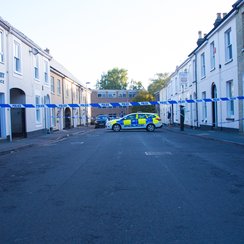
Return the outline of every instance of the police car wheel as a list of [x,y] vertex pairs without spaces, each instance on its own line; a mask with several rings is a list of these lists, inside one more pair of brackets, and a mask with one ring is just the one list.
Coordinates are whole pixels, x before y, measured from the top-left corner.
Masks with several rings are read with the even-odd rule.
[[150,125],[147,125],[146,129],[148,130],[146,131],[153,132],[155,129],[155,125],[151,124],[149,124]]
[[116,125],[113,125],[112,129],[114,130],[112,131],[119,132],[121,130],[121,126],[119,124],[115,124]]

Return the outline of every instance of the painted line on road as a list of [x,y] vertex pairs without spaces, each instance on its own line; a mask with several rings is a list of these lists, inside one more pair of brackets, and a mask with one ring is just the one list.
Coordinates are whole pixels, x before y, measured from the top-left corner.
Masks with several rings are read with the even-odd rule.
[[160,156],[169,155],[173,155],[172,152],[167,151],[165,152],[145,152],[145,155],[148,156]]
[[72,142],[69,144],[74,145],[81,145],[85,143],[83,142]]

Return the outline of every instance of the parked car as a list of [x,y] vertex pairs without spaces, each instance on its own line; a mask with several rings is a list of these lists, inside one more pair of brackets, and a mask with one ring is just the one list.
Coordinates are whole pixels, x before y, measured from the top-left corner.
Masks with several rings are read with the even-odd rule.
[[163,124],[162,123],[161,119],[158,114],[154,113],[146,113],[140,112],[142,113],[135,113],[129,114],[119,119],[115,119],[113,120],[107,121],[106,125],[107,129],[111,129],[117,132],[121,130],[122,129],[145,129],[150,132],[152,132],[157,128],[161,128]]
[[95,120],[94,123],[95,124],[95,128],[97,128],[101,127],[105,128],[106,124],[106,123],[109,119],[107,115],[98,115]]

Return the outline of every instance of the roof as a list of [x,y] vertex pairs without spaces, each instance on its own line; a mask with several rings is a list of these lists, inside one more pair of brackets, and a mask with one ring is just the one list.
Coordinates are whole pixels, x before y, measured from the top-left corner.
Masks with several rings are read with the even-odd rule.
[[5,20],[0,16],[0,26],[1,26],[7,30],[9,32],[14,35],[22,41],[27,45],[33,48],[33,47],[37,49],[40,54],[44,56],[50,60],[52,58],[50,54],[46,52],[39,46],[33,41],[20,31],[14,27],[8,22]]
[[57,71],[62,75],[83,86],[84,86],[80,81],[80,80],[76,78],[73,74],[68,71],[64,66],[54,59],[53,58],[50,62],[50,66],[52,70],[53,69]]
[[209,36],[220,26],[240,7],[240,5],[244,3],[244,0],[239,0],[232,5],[232,10],[228,13],[221,19],[220,23],[211,30],[210,31],[204,38],[203,36],[203,40],[202,43],[193,50],[188,56],[189,57],[195,53],[196,51],[197,50],[204,45],[205,41],[208,40]]

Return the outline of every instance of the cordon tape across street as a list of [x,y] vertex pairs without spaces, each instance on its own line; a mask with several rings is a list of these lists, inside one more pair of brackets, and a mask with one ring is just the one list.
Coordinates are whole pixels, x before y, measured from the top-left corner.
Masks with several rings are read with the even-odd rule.
[[225,102],[235,100],[244,100],[244,96],[239,96],[235,97],[228,98],[228,97],[217,98],[195,99],[178,100],[156,101],[132,102],[102,103],[92,103],[88,104],[84,103],[80,104],[0,104],[0,108],[64,108],[68,107],[72,108],[87,107],[102,108],[121,107],[140,106],[161,105],[182,104],[188,104],[208,102]]

